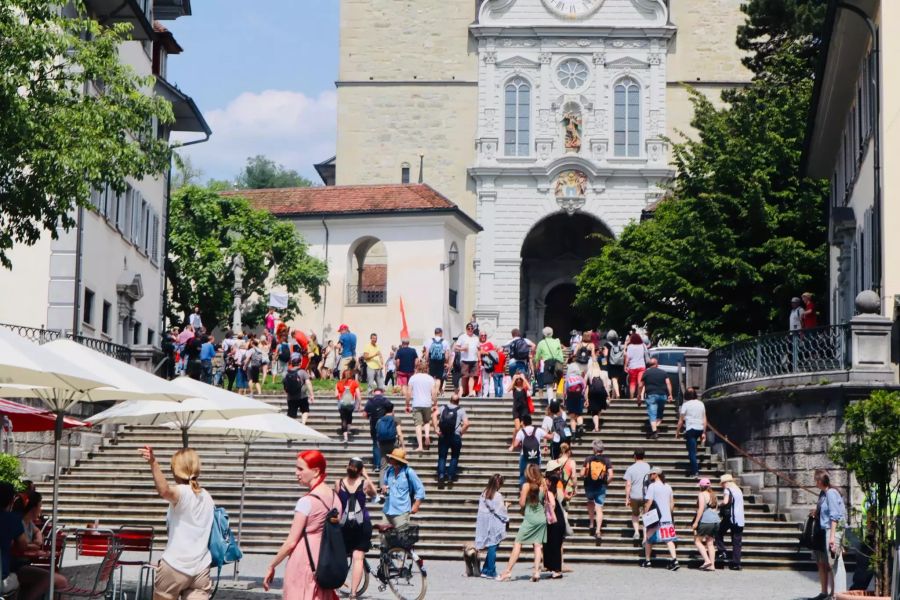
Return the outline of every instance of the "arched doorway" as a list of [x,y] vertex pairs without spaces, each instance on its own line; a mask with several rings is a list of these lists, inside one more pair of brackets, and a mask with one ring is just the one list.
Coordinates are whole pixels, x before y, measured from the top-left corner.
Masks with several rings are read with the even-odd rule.
[[611,232],[599,219],[588,213],[579,212],[571,216],[565,213],[556,213],[538,222],[527,235],[522,247],[522,262],[520,288],[520,323],[525,332],[534,339],[540,337],[540,330],[546,325],[552,326],[556,336],[566,343],[570,329],[584,329],[591,325],[572,306],[576,292],[574,278],[581,270],[585,260],[599,254],[606,241],[612,238]]

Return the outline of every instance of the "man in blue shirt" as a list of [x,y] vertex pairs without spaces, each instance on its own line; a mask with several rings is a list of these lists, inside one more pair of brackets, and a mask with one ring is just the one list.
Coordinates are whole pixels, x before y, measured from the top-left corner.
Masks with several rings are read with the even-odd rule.
[[339,363],[339,373],[343,373],[343,371],[349,368],[356,355],[357,336],[350,332],[348,325],[342,324],[338,328],[339,336],[338,345],[341,359]]
[[213,336],[208,336],[202,344],[200,352],[201,370],[202,374],[201,376],[203,383],[212,384],[212,360],[215,356],[216,352],[215,347],[215,340]]
[[402,528],[409,524],[411,514],[416,514],[419,510],[421,503],[425,498],[425,489],[419,477],[412,468],[408,466],[405,449],[396,448],[386,457],[389,465],[384,471],[382,483],[382,491],[386,496],[385,503],[383,509],[386,520],[397,529]]

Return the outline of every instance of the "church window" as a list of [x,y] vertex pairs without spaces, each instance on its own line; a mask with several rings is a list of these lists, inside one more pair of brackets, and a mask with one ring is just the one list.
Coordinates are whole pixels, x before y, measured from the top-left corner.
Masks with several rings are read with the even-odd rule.
[[636,157],[640,155],[640,87],[633,79],[623,79],[614,88],[614,152],[616,156]]
[[410,167],[409,163],[404,162],[401,166],[401,184],[410,184]]
[[575,90],[581,88],[587,80],[588,74],[588,68],[582,61],[575,59],[567,59],[560,63],[557,68],[557,75],[562,86],[569,90]]
[[515,78],[507,83],[505,89],[505,156],[528,156],[529,152],[530,120],[530,85],[523,78]]

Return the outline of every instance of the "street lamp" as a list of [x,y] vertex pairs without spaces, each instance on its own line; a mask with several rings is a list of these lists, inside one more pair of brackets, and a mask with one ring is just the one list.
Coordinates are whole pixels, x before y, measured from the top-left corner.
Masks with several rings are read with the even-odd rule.
[[443,271],[452,266],[455,265],[459,257],[459,252],[455,246],[452,246],[448,255],[449,263],[442,263],[439,268]]

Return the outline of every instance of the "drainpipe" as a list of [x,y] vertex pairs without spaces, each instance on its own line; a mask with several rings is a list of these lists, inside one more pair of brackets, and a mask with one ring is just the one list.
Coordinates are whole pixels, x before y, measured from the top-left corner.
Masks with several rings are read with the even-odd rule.
[[[882,278],[882,194],[881,171],[881,81],[880,72],[881,68],[880,33],[872,19],[859,7],[843,2],[838,2],[837,7],[848,11],[863,19],[870,32],[872,39],[873,47],[872,52],[874,64],[874,68],[872,76],[875,89],[874,100],[875,125],[873,134],[874,170],[873,229],[871,236],[873,249],[873,289],[881,298]],[[882,301],[882,306],[887,305]]]
[[79,333],[81,306],[82,265],[83,259],[83,232],[84,210],[83,206],[77,207],[76,224],[76,238],[75,261],[74,296],[73,308],[72,331],[73,335],[78,335]]
[[[325,327],[326,321],[327,299],[327,295],[328,285],[323,286],[322,315],[321,342],[325,342]],[[322,224],[325,231],[325,257],[326,267],[328,266],[329,244],[330,232],[325,219],[322,219]]]

